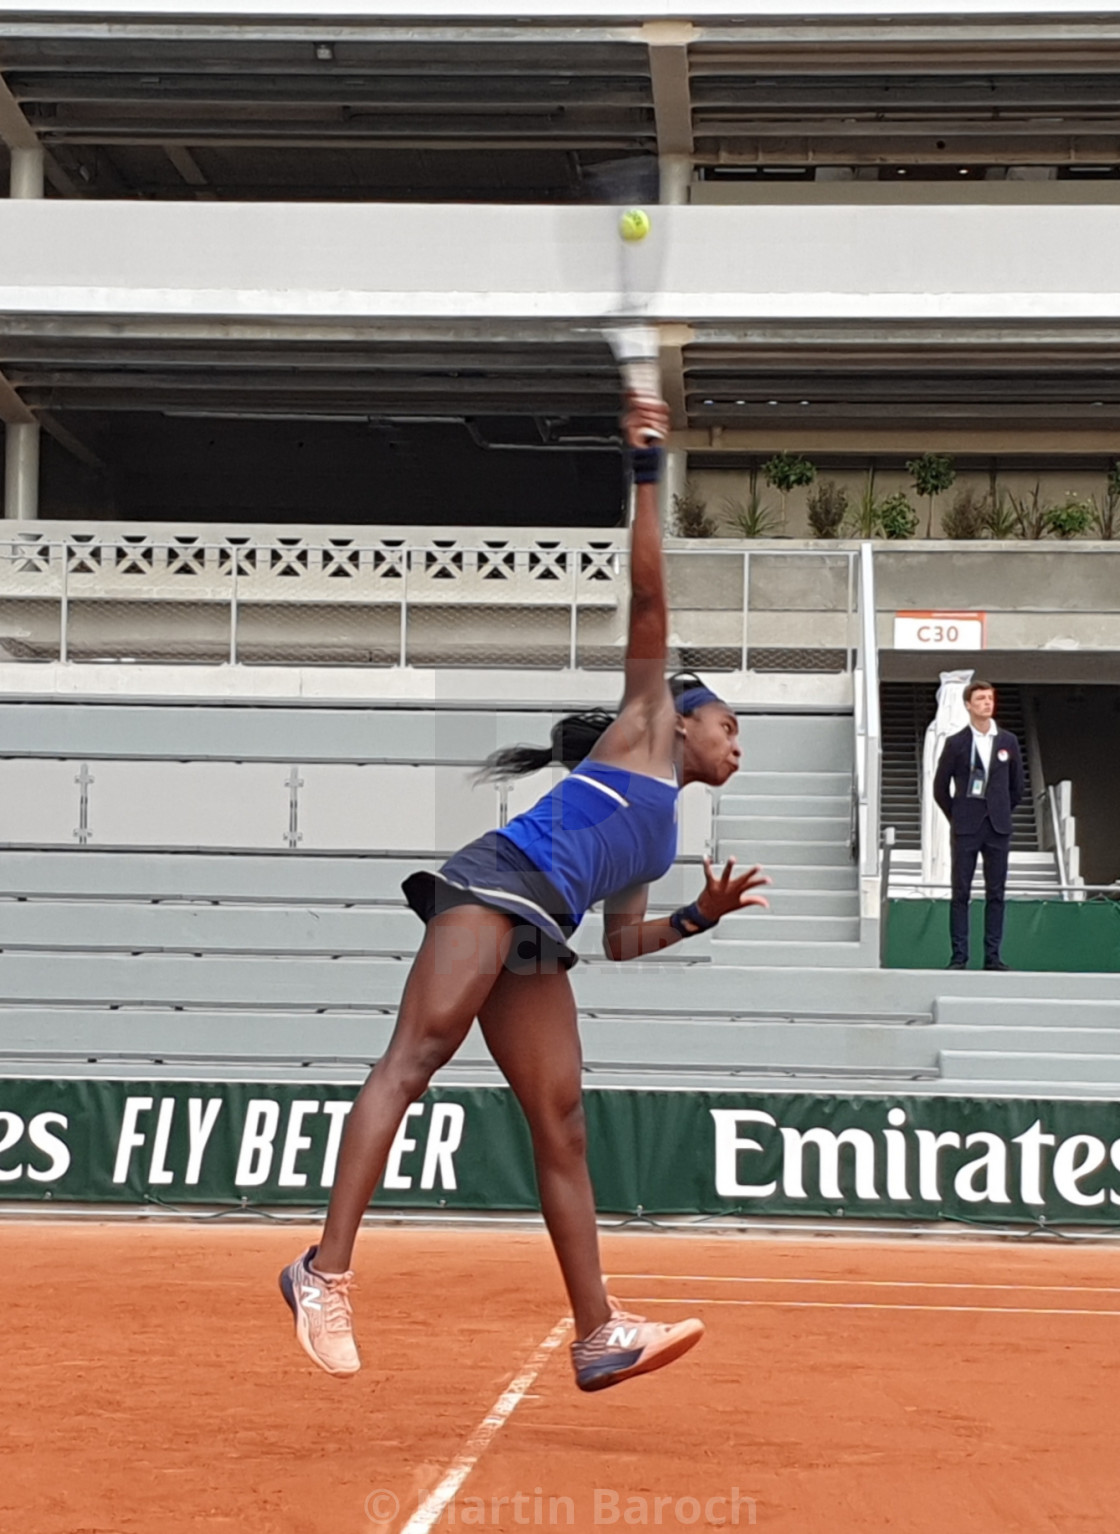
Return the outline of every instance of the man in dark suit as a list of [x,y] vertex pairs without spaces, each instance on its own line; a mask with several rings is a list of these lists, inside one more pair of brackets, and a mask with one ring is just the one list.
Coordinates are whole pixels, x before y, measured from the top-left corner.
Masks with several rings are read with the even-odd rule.
[[974,679],[964,690],[964,701],[970,717],[970,725],[947,740],[935,773],[933,796],[951,824],[952,876],[950,923],[952,946],[951,969],[966,969],[969,956],[969,898],[978,855],[984,856],[985,900],[984,969],[1008,970],[1000,955],[1003,930],[1005,891],[1012,827],[1012,814],[1022,798],[1024,777],[1020,744],[1014,733],[998,729],[994,721],[995,693],[991,683]]

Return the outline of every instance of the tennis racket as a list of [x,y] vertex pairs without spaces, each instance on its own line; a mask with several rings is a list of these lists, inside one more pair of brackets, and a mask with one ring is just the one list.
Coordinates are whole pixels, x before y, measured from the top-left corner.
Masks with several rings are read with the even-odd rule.
[[587,172],[587,184],[596,202],[604,204],[604,246],[613,250],[617,294],[606,315],[602,331],[618,365],[625,390],[642,398],[660,399],[661,391],[659,330],[645,319],[658,289],[664,254],[664,232],[658,220],[659,175],[657,161],[649,156],[602,163]]

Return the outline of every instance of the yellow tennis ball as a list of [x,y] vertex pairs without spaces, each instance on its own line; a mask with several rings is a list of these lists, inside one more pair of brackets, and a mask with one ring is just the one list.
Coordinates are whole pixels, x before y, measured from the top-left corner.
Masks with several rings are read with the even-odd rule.
[[636,242],[645,239],[650,232],[651,222],[648,214],[643,209],[628,209],[620,216],[619,231],[623,240],[630,242]]

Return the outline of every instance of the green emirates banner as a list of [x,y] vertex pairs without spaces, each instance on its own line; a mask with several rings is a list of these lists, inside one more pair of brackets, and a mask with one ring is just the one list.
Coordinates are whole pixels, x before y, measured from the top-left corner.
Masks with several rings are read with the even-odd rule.
[[[1104,1101],[663,1091],[591,1090],[586,1095],[593,1176],[601,1211],[658,1214],[812,1215],[1120,1224],[1120,1105]],[[253,1083],[0,1079],[0,1199],[222,1205],[322,1206],[330,1195],[345,1121],[357,1089],[314,1083],[270,1086]],[[384,1207],[472,1210],[527,1210],[538,1206],[529,1139],[519,1108],[504,1088],[436,1089],[409,1109],[396,1137],[377,1201]]]

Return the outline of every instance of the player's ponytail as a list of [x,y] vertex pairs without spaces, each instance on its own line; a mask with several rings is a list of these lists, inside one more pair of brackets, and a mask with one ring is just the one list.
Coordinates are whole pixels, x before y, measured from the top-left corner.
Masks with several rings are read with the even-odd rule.
[[477,782],[494,781],[527,775],[557,762],[570,770],[582,762],[614,719],[614,715],[603,710],[591,710],[563,718],[552,728],[549,747],[516,746],[500,749],[489,756],[475,778]]

